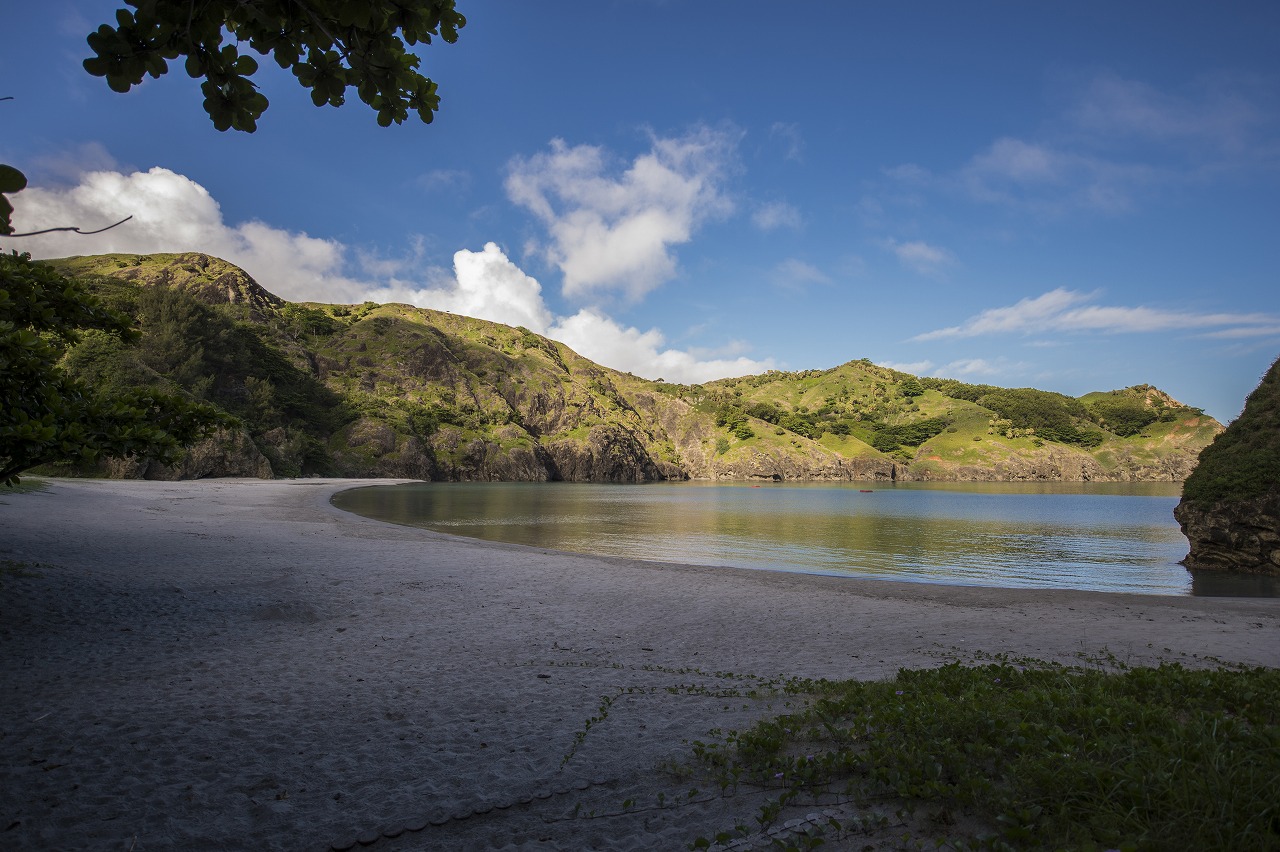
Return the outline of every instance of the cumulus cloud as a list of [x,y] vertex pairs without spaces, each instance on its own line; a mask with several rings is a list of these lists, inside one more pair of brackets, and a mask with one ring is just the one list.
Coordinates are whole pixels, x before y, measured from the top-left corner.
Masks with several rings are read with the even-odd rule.
[[512,263],[495,243],[490,242],[479,252],[460,250],[453,255],[454,277],[438,276],[432,286],[419,287],[396,278],[375,291],[382,301],[395,301],[452,312],[514,326],[523,326],[539,333],[547,333],[553,323],[553,316],[544,303],[539,282]]
[[572,316],[558,320],[547,334],[591,360],[651,379],[660,378],[677,383],[697,383],[724,377],[756,374],[777,367],[772,358],[761,361],[747,358],[700,358],[691,351],[667,348],[664,335],[657,329],[641,331],[633,327],[626,327],[594,309],[583,309]]
[[66,189],[27,188],[18,197],[16,225],[22,231],[57,225],[77,225],[87,229],[130,215],[134,218],[122,226],[94,236],[57,233],[16,240],[0,238],[0,249],[16,248],[41,258],[110,253],[205,252],[238,264],[270,291],[290,300],[350,303],[366,301],[402,302],[528,328],[561,341],[597,363],[645,377],[689,383],[774,369],[774,361],[721,357],[691,349],[669,348],[660,329],[641,330],[621,324],[599,310],[584,310],[568,317],[556,317],[545,303],[540,283],[513,263],[496,243],[486,243],[481,251],[460,250],[453,255],[453,273],[425,264],[420,241],[402,258],[367,256],[337,241],[320,239],[254,221],[232,225],[223,220],[221,208],[204,187],[188,178],[160,167],[144,172],[95,171],[84,174],[77,185]]
[[621,174],[611,174],[612,165],[602,148],[586,145],[570,146],[560,139],[553,140],[547,152],[512,161],[505,187],[510,200],[532,212],[547,229],[550,241],[542,249],[546,257],[563,272],[563,293],[570,298],[583,299],[618,290],[635,301],[673,277],[677,268],[672,248],[689,241],[697,227],[710,218],[726,215],[733,209],[720,186],[738,138],[737,134],[703,128],[679,138],[653,138],[650,151],[636,158]]
[[1098,298],[1098,293],[1085,293],[1058,288],[1036,297],[1025,298],[1012,305],[984,310],[960,325],[935,330],[915,336],[912,340],[925,341],[952,338],[964,338],[995,334],[1027,334],[1049,332],[1145,333],[1176,330],[1213,329],[1216,336],[1243,336],[1253,330],[1275,326],[1277,316],[1258,313],[1193,313],[1140,306],[1134,307],[1086,304]]
[[901,242],[891,238],[882,241],[883,246],[894,254],[905,267],[924,275],[937,275],[946,267],[956,262],[953,256],[949,251],[922,241]]
[[4,245],[46,258],[74,255],[200,251],[224,258],[246,269],[256,278],[270,283],[273,291],[288,299],[351,302],[360,301],[365,285],[342,274],[345,249],[341,244],[251,221],[230,227],[223,222],[220,206],[201,184],[159,166],[144,172],[91,171],[82,175],[78,184],[66,189],[28,188],[16,197],[14,225],[19,232],[74,225],[88,231],[130,216],[130,221],[103,233],[85,236],[62,232],[8,241]]

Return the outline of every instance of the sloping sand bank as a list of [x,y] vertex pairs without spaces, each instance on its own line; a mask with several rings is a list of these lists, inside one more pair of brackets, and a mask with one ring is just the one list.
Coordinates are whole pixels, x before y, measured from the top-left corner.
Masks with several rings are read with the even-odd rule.
[[1105,649],[1131,664],[1217,660],[1280,666],[1280,600],[1205,599],[946,587],[623,561],[464,540],[362,519],[330,507],[331,493],[364,482],[222,480],[178,483],[58,481],[42,493],[0,494],[0,561],[36,564],[26,577],[5,573],[0,596],[0,840],[5,849],[675,849],[750,818],[763,798],[749,793],[672,806],[689,791],[659,769],[662,761],[689,755],[682,743],[784,708],[729,694],[776,676],[879,678],[912,667],[997,652],[1070,662]]

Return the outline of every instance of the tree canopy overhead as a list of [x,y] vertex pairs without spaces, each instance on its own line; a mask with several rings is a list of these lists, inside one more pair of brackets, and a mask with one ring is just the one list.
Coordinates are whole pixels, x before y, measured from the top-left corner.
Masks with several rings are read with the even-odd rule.
[[317,106],[342,106],[348,88],[354,87],[361,100],[376,111],[379,126],[402,123],[412,111],[429,124],[439,106],[437,84],[417,71],[421,60],[405,47],[430,43],[434,36],[453,44],[466,19],[455,10],[455,0],[207,0],[180,3],[169,0],[125,0],[130,9],[117,10],[115,25],[103,24],[87,40],[96,55],[83,62],[88,73],[105,78],[112,90],[126,92],[149,75],[156,79],[168,72],[168,60],[185,59],[184,69],[192,78],[203,79],[204,108],[217,129],[252,132],[269,103],[250,78],[259,70],[258,61],[240,50],[246,45],[261,55],[271,55],[281,68],[291,70]]

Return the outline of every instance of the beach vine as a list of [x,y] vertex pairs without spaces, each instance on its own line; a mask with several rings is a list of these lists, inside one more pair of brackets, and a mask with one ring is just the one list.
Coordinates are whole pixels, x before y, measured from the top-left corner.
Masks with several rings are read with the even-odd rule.
[[890,680],[791,683],[812,696],[805,708],[693,745],[687,773],[701,773],[727,792],[741,785],[775,793],[761,808],[755,824],[693,839],[690,850],[724,848],[735,839],[772,831],[784,810],[809,802],[818,807],[843,805],[846,816],[794,821],[791,832],[768,841],[780,849],[805,849],[831,838],[901,829],[900,845],[943,845],[963,849],[1274,849],[1280,847],[1280,802],[1274,796],[1274,779],[1280,776],[1280,671],[1260,668],[1192,669],[1176,663],[1130,668],[1108,654],[1080,667],[1006,658],[979,667],[953,662],[931,670],[901,670]]

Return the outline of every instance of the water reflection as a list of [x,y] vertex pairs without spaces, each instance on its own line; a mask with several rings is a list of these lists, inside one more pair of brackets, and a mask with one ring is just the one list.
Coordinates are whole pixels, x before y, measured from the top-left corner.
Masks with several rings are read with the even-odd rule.
[[1193,578],[1178,562],[1188,550],[1171,513],[1179,495],[1177,484],[977,484],[831,485],[658,484],[625,486],[551,483],[434,483],[359,489],[337,495],[338,507],[380,519],[473,537],[556,549],[665,561],[941,583],[1037,588],[1068,588],[1171,594],[1241,594],[1239,585],[1227,587],[1213,579]]
[[1192,581],[1192,594],[1199,596],[1270,597],[1280,597],[1280,578],[1271,576],[1248,574],[1225,574],[1217,572],[1191,571]]

